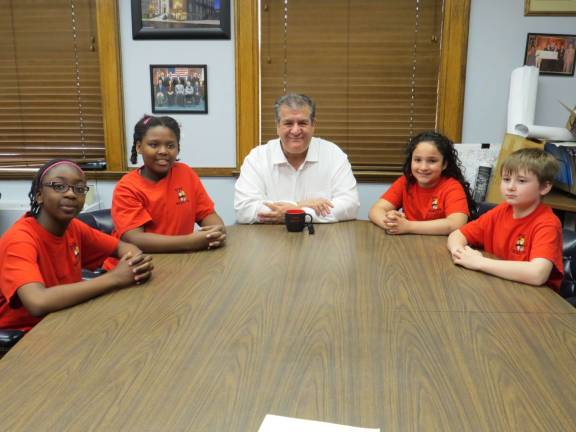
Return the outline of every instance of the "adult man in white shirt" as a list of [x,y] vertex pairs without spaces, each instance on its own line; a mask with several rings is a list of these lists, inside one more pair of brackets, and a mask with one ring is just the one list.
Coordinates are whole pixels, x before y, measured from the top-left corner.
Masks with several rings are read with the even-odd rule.
[[304,95],[290,93],[279,98],[275,105],[277,132],[279,137],[253,149],[245,159],[241,169],[241,173],[235,187],[235,200],[234,204],[237,221],[241,223],[284,223],[284,215],[287,210],[299,208],[312,215],[314,222],[327,223],[355,219],[360,204],[355,180],[346,154],[335,144],[319,138],[314,138],[315,104],[311,99]]

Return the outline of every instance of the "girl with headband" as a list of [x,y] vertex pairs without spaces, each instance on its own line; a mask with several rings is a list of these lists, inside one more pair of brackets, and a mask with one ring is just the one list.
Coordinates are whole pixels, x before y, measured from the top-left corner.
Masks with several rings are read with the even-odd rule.
[[[82,302],[115,289],[143,283],[150,277],[153,267],[150,256],[143,255],[139,248],[116,239],[92,228],[75,218],[82,209],[88,189],[85,175],[79,166],[70,160],[56,159],[45,164],[36,174],[29,193],[31,208],[0,238],[0,329],[15,329],[28,331],[47,314]],[[91,280],[82,281],[81,268],[95,269],[101,266],[104,260],[110,255],[121,257],[118,266],[112,271]]]

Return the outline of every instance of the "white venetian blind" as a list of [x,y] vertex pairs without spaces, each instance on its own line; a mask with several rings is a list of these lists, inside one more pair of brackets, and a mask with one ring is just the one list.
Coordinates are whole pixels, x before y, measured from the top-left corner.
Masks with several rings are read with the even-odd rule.
[[347,153],[355,169],[378,170],[399,170],[404,160],[403,149],[410,136],[421,131],[435,128],[442,11],[442,0],[262,0],[261,19],[261,83],[262,91],[261,132],[263,143],[276,136],[273,108],[274,100],[286,91],[305,93],[317,103],[316,135],[333,141]]

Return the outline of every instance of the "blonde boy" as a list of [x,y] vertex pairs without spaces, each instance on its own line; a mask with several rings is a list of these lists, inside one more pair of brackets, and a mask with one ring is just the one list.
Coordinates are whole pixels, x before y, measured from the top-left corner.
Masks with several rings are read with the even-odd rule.
[[[562,254],[562,238],[561,223],[549,207],[541,203],[541,198],[551,190],[552,182],[558,169],[558,164],[552,155],[538,149],[523,149],[514,152],[504,160],[501,169],[501,178],[500,191],[505,201],[476,220],[449,234],[447,245],[452,255],[454,263],[470,269],[482,271],[499,277],[532,285],[541,285],[545,284],[558,291],[563,277]],[[483,256],[481,252],[471,247],[482,247],[484,251],[497,257],[496,259]]]

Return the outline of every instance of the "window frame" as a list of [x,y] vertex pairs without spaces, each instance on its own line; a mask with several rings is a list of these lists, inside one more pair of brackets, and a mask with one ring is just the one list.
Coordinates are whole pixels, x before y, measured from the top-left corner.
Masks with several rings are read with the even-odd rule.
[[[103,171],[86,171],[87,179],[117,180],[129,171],[125,138],[124,108],[121,65],[119,13],[117,0],[96,0],[97,42],[100,66],[100,80],[102,103],[103,129],[104,134],[107,169]],[[201,177],[230,177],[239,171],[240,164],[235,167],[199,167],[194,169]],[[36,169],[15,169],[11,170],[0,170],[0,179],[31,179],[35,175]],[[237,24],[239,21],[238,10],[235,17]],[[241,153],[236,142],[236,154]],[[235,9],[239,9],[239,5]]]
[[[455,142],[461,141],[462,131],[465,84],[470,4],[472,0],[444,0],[442,27],[441,50],[438,90],[436,124],[438,131],[448,136]],[[259,119],[260,105],[260,87],[259,72],[260,68],[259,35],[259,19],[258,2],[242,1],[236,3],[236,64],[237,154],[237,164],[239,168],[251,149],[259,144],[260,136],[260,123]],[[356,178],[363,182],[379,182],[396,178],[401,172],[383,171],[354,171]]]

